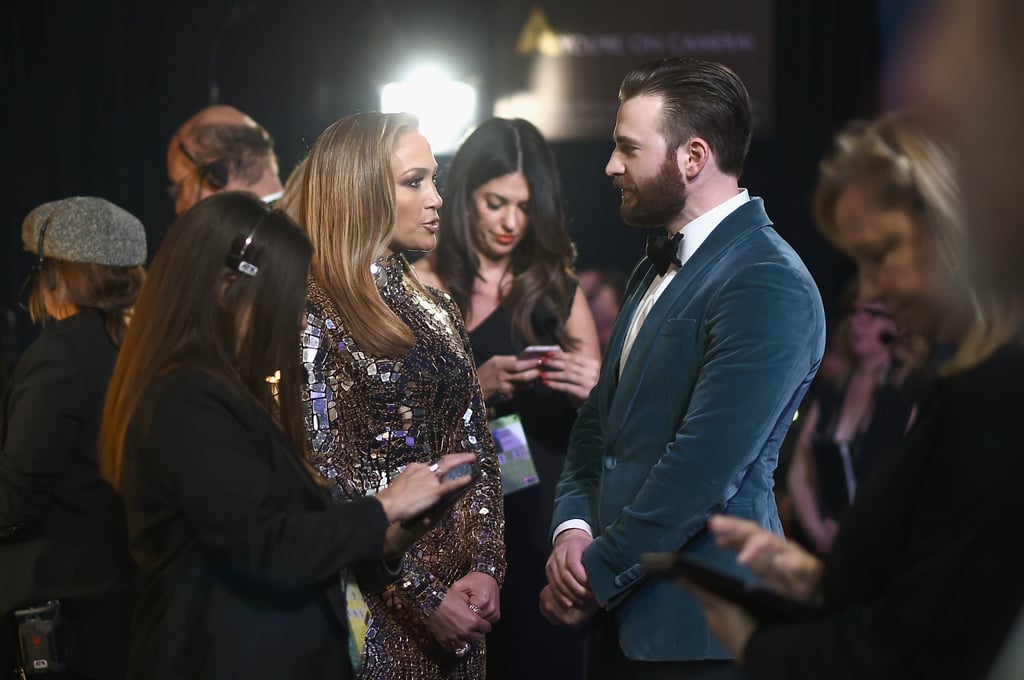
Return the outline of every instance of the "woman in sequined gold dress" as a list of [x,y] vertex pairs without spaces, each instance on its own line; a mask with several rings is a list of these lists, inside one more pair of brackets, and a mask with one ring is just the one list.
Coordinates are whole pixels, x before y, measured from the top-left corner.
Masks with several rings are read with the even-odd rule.
[[367,629],[359,653],[362,678],[483,678],[485,657],[483,636],[499,616],[499,587],[505,572],[501,483],[479,385],[461,315],[449,295],[421,285],[401,252],[408,250],[426,251],[434,248],[441,200],[434,183],[436,164],[426,139],[418,132],[416,119],[405,114],[356,114],[333,124],[317,140],[306,162],[306,179],[295,205],[295,215],[315,245],[309,292],[308,327],[303,336],[303,361],[308,373],[307,422],[314,465],[345,497],[357,498],[379,492],[408,463],[432,461],[445,453],[477,452],[484,476],[405,556],[398,581],[379,592],[349,593],[351,627]]

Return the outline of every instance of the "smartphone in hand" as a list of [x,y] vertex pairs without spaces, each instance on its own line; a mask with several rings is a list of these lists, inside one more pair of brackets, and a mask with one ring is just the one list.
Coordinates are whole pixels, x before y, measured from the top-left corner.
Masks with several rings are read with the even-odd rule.
[[450,508],[473,487],[483,474],[478,461],[472,461],[455,467],[445,473],[441,481],[448,481],[468,475],[472,478],[467,485],[443,495],[439,501],[426,510],[413,517],[401,522],[403,528],[410,529],[428,516],[439,516]]
[[562,352],[562,348],[557,345],[532,345],[527,347],[516,357],[521,360],[526,359],[539,359],[549,354]]
[[819,606],[800,601],[771,591],[753,577],[744,578],[725,570],[721,566],[680,551],[681,552],[648,553],[641,555],[642,568],[653,577],[684,579],[720,597],[743,607],[760,621],[786,623],[804,621],[821,615],[822,610]]

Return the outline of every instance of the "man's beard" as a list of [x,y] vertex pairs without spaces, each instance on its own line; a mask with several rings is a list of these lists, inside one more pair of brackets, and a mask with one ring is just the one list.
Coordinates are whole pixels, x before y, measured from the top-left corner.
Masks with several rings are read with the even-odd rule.
[[[620,216],[625,223],[632,226],[652,228],[666,225],[681,213],[685,205],[687,196],[684,181],[675,160],[675,154],[671,153],[666,157],[657,174],[652,178],[625,188],[633,193],[632,203],[623,202],[620,208]],[[621,190],[624,186],[623,176],[615,179],[614,185]]]

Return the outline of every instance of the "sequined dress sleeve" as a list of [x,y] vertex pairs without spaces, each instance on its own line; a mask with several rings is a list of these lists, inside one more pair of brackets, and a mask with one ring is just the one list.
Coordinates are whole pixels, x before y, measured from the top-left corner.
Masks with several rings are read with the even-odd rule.
[[448,453],[476,451],[484,474],[475,487],[404,555],[399,579],[383,590],[366,594],[373,621],[368,630],[363,677],[477,678],[473,669],[481,667],[483,650],[458,660],[437,645],[424,623],[442,602],[450,585],[473,570],[489,574],[501,583],[505,570],[503,542],[504,521],[499,471],[464,326],[454,303],[446,294],[412,285],[406,280],[404,259],[388,263],[377,283],[384,301],[411,328],[417,343],[404,359],[377,358],[363,351],[344,328],[333,302],[314,281],[310,281],[308,325],[303,335],[303,362],[307,370],[306,413],[313,466],[348,499],[379,493],[408,463],[430,462]]
[[[486,573],[495,578],[499,585],[503,585],[506,567],[503,536],[504,530],[503,497],[499,467],[486,415],[486,408],[474,365],[473,369],[474,385],[472,405],[465,415],[459,441],[463,443],[463,451],[477,451],[484,475],[472,493],[470,549],[476,552],[474,571]],[[467,355],[472,356],[469,339],[460,310],[448,294],[431,288],[432,292],[443,302],[457,323]],[[492,516],[495,508],[501,516],[497,517]]]

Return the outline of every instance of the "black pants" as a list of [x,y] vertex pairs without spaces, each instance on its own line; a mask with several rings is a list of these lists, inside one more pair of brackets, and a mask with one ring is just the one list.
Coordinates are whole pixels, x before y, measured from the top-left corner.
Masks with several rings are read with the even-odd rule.
[[731,660],[715,660],[664,662],[634,661],[627,658],[621,650],[612,616],[599,611],[587,638],[587,667],[586,676],[588,680],[740,680],[745,678],[740,668]]
[[[544,498],[554,498],[553,480],[548,494],[542,485],[518,491],[505,497],[505,541],[507,565],[506,579],[501,590],[501,618],[487,637],[487,680],[583,680],[584,652],[582,632],[575,629],[552,625],[539,612],[539,594],[547,583],[545,565],[551,550],[548,534],[551,512]],[[542,447],[533,447],[537,462],[551,458]],[[542,479],[556,480],[560,469],[540,471]]]

